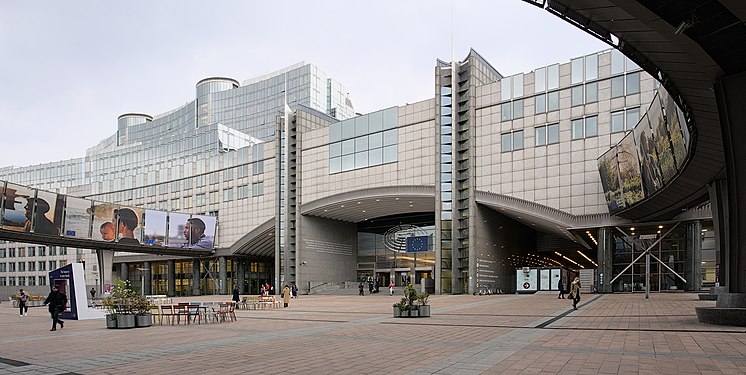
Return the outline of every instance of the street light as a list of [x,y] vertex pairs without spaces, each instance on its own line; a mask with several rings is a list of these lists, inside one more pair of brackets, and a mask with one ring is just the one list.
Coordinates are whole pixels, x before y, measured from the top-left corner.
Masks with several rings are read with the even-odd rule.
[[146,271],[150,271],[150,269],[146,268],[137,268],[141,273],[141,294],[144,295],[145,295],[144,290],[144,272]]

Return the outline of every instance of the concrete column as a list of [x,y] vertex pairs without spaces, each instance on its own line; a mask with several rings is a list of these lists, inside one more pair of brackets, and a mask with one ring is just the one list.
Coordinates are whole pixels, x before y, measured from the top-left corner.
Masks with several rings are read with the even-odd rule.
[[120,274],[120,279],[127,281],[129,280],[128,275],[128,268],[129,268],[127,263],[121,263]]
[[607,227],[603,227],[598,229],[598,258],[597,287],[599,293],[608,293],[612,292],[612,287],[609,282],[616,275],[612,275],[612,270],[614,242],[613,228]]
[[167,294],[169,297],[173,297],[176,295],[175,290],[176,292],[175,273],[175,260],[167,260],[167,283],[168,287]]
[[226,257],[222,256],[218,258],[219,262],[219,294],[223,295],[228,294],[227,290],[228,286],[227,279],[227,264]]
[[700,221],[695,221],[686,223],[686,258],[687,260],[685,264],[684,277],[687,281],[685,286],[685,290],[690,291],[699,291],[701,288],[702,272],[701,262],[702,258],[702,250],[701,246],[702,242],[702,225]]
[[237,276],[236,278],[238,286],[239,292],[241,294],[246,294],[245,287],[245,263],[246,259],[242,258],[236,258],[237,271],[236,269]]
[[[115,251],[111,250],[100,249],[96,251],[98,263],[99,275],[99,287],[103,288],[105,284],[111,285],[113,281],[113,257]],[[98,295],[102,295],[103,290],[98,290]]]
[[191,293],[195,296],[201,295],[201,274],[200,259],[194,259],[193,262],[193,293]]
[[149,295],[153,294],[152,291],[152,268],[151,270],[152,265],[150,261],[146,261],[143,266],[144,270],[143,287],[144,293],[145,295]]

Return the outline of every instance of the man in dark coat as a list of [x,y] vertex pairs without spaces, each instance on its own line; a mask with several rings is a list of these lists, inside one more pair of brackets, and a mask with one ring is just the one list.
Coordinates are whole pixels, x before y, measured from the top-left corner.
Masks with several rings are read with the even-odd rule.
[[64,322],[59,319],[59,314],[64,310],[68,300],[66,294],[59,291],[58,285],[53,285],[52,290],[44,302],[44,305],[49,305],[48,309],[51,315],[53,322],[51,331],[56,331],[56,326],[58,322],[60,326],[60,330],[64,328]]

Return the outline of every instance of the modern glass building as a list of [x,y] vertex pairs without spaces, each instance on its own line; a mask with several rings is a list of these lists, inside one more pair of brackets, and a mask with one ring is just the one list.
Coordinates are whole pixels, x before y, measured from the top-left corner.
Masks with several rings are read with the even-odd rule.
[[[258,293],[259,285],[295,282],[303,292],[313,293],[362,280],[378,281],[381,285],[423,284],[436,293],[516,292],[517,267],[564,268],[589,278],[585,284],[604,292],[639,291],[646,285],[644,262],[628,267],[648,247],[661,263],[651,264],[650,290],[698,290],[717,281],[717,255],[712,235],[712,215],[707,201],[667,222],[630,222],[613,215],[652,195],[687,163],[689,136],[686,118],[666,101],[667,95],[653,79],[616,50],[607,50],[505,77],[472,49],[462,62],[436,61],[433,97],[416,103],[356,115],[345,89],[311,64],[298,64],[240,84],[231,78],[211,77],[197,83],[195,100],[158,116],[130,112],[119,117],[117,132],[88,150],[83,158],[33,166],[0,168],[0,180],[48,191],[135,208],[215,216],[218,221],[214,252],[200,258],[117,252],[111,265],[99,270],[94,250],[13,243],[0,244],[0,289],[8,294],[19,286],[38,287],[48,270],[72,261],[86,261],[87,283],[100,286],[118,278],[128,279],[148,294],[182,295],[226,293],[236,287],[243,293]],[[653,149],[641,148],[642,139],[657,141]]]

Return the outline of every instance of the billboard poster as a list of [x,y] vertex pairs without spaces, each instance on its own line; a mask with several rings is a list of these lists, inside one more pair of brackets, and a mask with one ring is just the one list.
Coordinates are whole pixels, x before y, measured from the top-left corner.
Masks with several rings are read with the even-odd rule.
[[66,200],[66,204],[64,216],[64,228],[63,235],[67,237],[90,239],[91,215],[92,201],[80,198],[72,197],[68,196]]
[[662,187],[662,178],[658,166],[658,162],[648,121],[644,117],[633,130],[639,159],[643,185],[646,197],[649,197]]
[[664,182],[670,181],[677,172],[676,163],[674,159],[674,155],[671,149],[669,136],[667,131],[666,122],[661,105],[660,98],[657,94],[653,99],[648,111],[647,116],[652,133],[654,142],[654,147],[658,157],[658,163]]
[[194,215],[185,223],[184,230],[184,235],[188,240],[187,244],[183,245],[182,247],[193,249],[199,249],[212,250],[214,246],[214,241],[216,229],[216,217],[204,215]]
[[8,183],[5,190],[4,209],[4,213],[2,219],[2,225],[3,229],[20,232],[30,232],[32,212],[34,203],[35,191],[27,187]]
[[639,161],[634,142],[634,137],[633,133],[628,133],[620,142],[617,146],[617,151],[621,183],[625,204],[629,206],[643,199],[644,197],[641,180],[641,173]]
[[167,227],[167,212],[151,210],[145,210],[145,222],[143,240],[143,244],[151,246],[165,246],[167,233],[166,231]]
[[33,227],[33,232],[37,234],[54,235],[59,235],[62,226],[64,207],[64,196],[49,192],[38,190],[35,201]]
[[668,130],[670,135],[676,164],[678,169],[682,168],[683,163],[686,158],[688,145],[685,141],[681,122],[683,118],[679,116],[678,106],[675,103],[672,97],[663,90],[660,91],[663,95],[665,111],[667,119]]
[[131,207],[119,207],[113,210],[116,217],[117,239],[117,243],[136,245],[140,245],[142,238],[143,209]]
[[115,211],[119,206],[114,204],[99,202],[93,202],[89,212],[92,216],[93,224],[91,237],[93,240],[111,242],[115,240],[117,233],[117,229]]
[[598,159],[598,164],[601,182],[609,211],[613,213],[625,207],[625,204],[619,176],[619,169],[617,153],[617,146],[614,146]]
[[168,240],[167,247],[188,248],[188,238],[184,234],[186,223],[192,217],[188,214],[176,213],[169,213],[168,228]]

